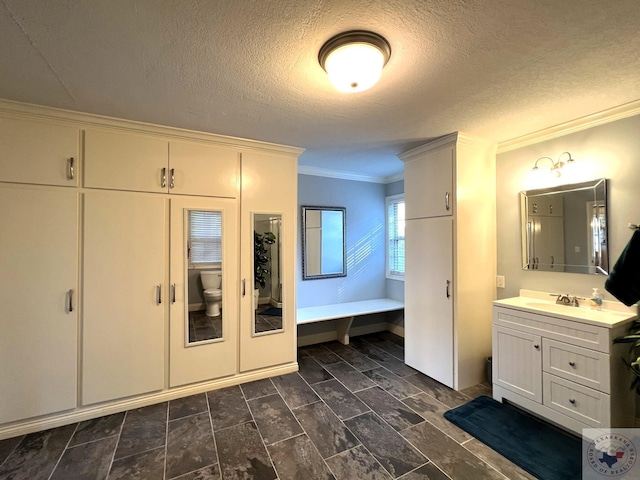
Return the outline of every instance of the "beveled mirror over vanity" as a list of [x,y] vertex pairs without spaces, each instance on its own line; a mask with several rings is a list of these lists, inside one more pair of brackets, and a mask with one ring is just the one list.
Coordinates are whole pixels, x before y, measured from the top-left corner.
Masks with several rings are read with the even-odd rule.
[[520,193],[523,270],[533,270],[607,275],[609,270],[607,231],[607,179],[601,179],[575,184],[563,185],[542,189],[524,191]]

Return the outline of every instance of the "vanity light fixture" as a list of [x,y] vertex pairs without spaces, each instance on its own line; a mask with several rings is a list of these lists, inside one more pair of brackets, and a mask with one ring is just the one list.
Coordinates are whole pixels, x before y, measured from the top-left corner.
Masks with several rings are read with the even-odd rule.
[[[564,166],[569,164],[575,162],[569,151],[562,153],[555,162],[551,157],[541,157],[537,159],[532,170],[535,171],[539,171],[538,162],[543,160],[547,160],[551,162],[551,166],[549,170],[551,174],[555,175],[557,177],[561,176],[561,170]],[[563,163],[562,158],[565,155],[569,157]]]
[[337,90],[344,92],[357,92],[367,90],[377,83],[380,78],[383,68],[389,60],[391,53],[391,47],[385,38],[373,32],[360,30],[354,30],[341,33],[329,39],[322,47],[319,52],[318,59],[321,66],[327,73],[331,82]]

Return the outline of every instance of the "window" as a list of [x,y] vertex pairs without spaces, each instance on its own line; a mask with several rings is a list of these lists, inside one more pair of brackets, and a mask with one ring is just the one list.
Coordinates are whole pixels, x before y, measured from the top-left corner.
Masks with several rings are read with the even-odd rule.
[[386,198],[387,212],[387,269],[386,276],[391,279],[404,280],[405,264],[405,211],[404,194],[391,196]]
[[189,213],[189,241],[188,250],[189,262],[191,266],[209,266],[213,264],[220,264],[222,261],[222,216],[220,211],[209,211],[191,210]]

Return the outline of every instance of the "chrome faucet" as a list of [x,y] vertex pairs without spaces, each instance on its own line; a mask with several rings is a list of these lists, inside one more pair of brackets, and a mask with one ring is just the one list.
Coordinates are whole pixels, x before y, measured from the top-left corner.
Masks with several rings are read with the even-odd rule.
[[550,294],[557,297],[555,304],[568,305],[570,305],[575,307],[579,307],[580,306],[579,301],[580,297],[568,295],[569,294]]

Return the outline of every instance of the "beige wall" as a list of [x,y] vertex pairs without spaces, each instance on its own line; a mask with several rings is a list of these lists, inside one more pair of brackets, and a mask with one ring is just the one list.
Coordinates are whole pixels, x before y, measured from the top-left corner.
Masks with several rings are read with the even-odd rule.
[[514,150],[497,154],[497,274],[506,276],[506,289],[497,289],[498,298],[517,296],[520,288],[551,292],[559,292],[585,296],[589,295],[593,287],[600,288],[605,299],[616,300],[604,290],[605,276],[534,271],[524,271],[521,267],[519,191],[553,185],[550,179],[545,185],[533,183],[530,172],[535,160],[546,155],[555,159],[563,152],[569,151],[576,160],[571,171],[566,171],[558,183],[575,183],[605,177],[609,179],[609,228],[610,264],[614,263],[633,233],[627,227],[628,223],[640,224],[640,115],[631,117]]

